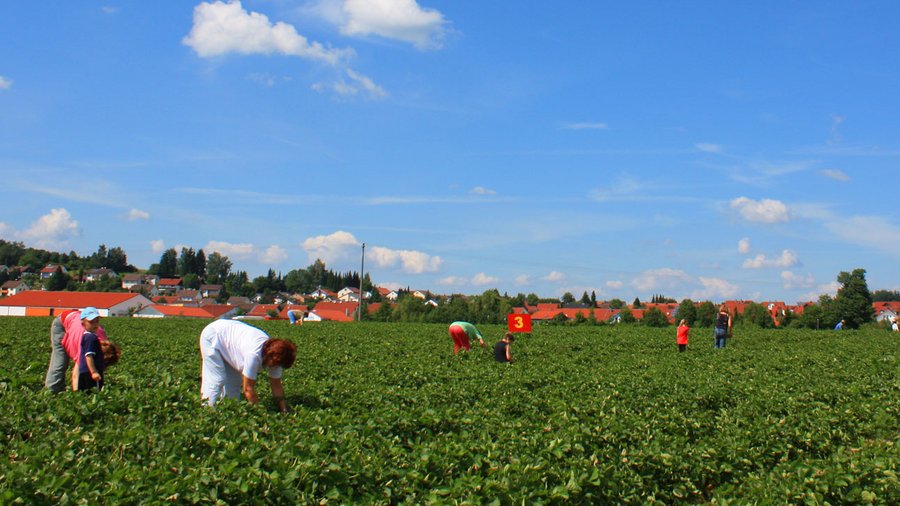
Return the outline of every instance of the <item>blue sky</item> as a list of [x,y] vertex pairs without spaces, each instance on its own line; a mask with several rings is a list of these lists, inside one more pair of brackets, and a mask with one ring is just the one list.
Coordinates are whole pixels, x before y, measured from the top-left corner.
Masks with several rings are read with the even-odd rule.
[[657,293],[676,298],[802,301],[834,292],[837,273],[865,267],[870,289],[900,289],[900,171],[900,39],[898,2],[459,2],[420,0],[245,0],[241,2],[36,1],[4,2],[0,10],[0,194],[0,237],[47,249],[91,254],[100,243],[124,248],[132,264],[145,269],[170,247],[219,251],[252,276],[307,266],[318,256],[335,270],[359,270],[361,242],[366,244],[366,269],[379,284],[449,293],[479,293],[489,288],[548,296],[595,291],[599,298],[647,299]]

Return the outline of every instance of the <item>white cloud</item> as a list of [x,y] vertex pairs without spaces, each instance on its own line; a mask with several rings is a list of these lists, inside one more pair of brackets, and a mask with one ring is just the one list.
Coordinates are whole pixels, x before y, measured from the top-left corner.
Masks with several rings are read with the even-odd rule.
[[779,201],[770,199],[765,199],[757,201],[744,197],[740,197],[731,201],[730,208],[737,210],[744,219],[751,222],[774,223],[788,221],[789,216],[787,206],[783,203]]
[[696,143],[695,146],[698,150],[709,153],[722,153],[722,146],[717,144],[709,143]]
[[78,221],[74,220],[68,211],[63,208],[51,210],[49,214],[44,215],[37,220],[26,230],[20,233],[20,237],[30,244],[38,247],[51,249],[65,246],[69,238],[77,237],[80,233]]
[[[366,250],[366,259],[373,262],[377,267],[388,268],[398,267],[404,272],[418,274],[429,272],[436,272],[442,264],[442,259],[438,256],[434,256],[415,250],[396,250],[380,246],[372,246]],[[355,257],[361,253],[360,247],[361,243],[350,233],[343,231],[338,231],[331,234],[307,238],[302,244],[302,248],[307,252],[311,262],[318,258],[322,259],[326,264]]]
[[852,244],[863,245],[880,250],[896,257],[900,254],[900,227],[881,216],[854,216],[846,218],[836,219],[825,223],[825,227],[838,237]]
[[[382,99],[387,97],[388,93],[381,87],[374,83],[372,79],[348,68],[345,75],[350,78],[350,82],[341,80],[336,82],[331,85],[331,90],[337,94],[343,96],[357,96],[361,91],[366,93],[370,99]],[[320,83],[313,85],[313,89],[321,92],[329,87]]]
[[621,281],[616,280],[614,281],[608,281],[604,284],[609,288],[616,289],[621,289],[624,285],[625,284]]
[[524,274],[516,277],[514,281],[517,286],[521,286],[529,284],[531,280],[529,275],[525,275]]
[[117,7],[111,6],[102,6],[101,8],[101,12],[102,12],[109,15],[117,13],[119,9]]
[[344,0],[341,11],[343,24],[340,29],[343,34],[353,36],[377,35],[386,38],[409,42],[419,49],[439,48],[447,31],[447,22],[439,11],[429,8],[423,8],[414,0]]
[[323,261],[327,264],[348,258],[351,253],[358,251],[361,244],[352,234],[344,231],[337,231],[332,234],[312,237],[305,239],[302,244],[302,248],[308,253],[309,261],[312,262],[317,258]]
[[738,245],[738,249],[739,253],[744,254],[749,253],[751,246],[750,239],[745,237],[739,240]]
[[574,123],[567,123],[563,125],[563,129],[576,130],[583,130],[587,129],[600,130],[604,130],[608,128],[608,124],[601,122],[578,122]]
[[271,245],[261,253],[260,258],[261,263],[269,265],[279,265],[288,259],[288,252],[283,248],[276,245]]
[[597,202],[603,202],[607,201],[633,197],[635,195],[641,195],[645,194],[644,184],[638,179],[627,176],[619,178],[614,184],[608,187],[602,187],[591,190],[590,197]]
[[725,280],[718,278],[699,277],[699,281],[702,286],[702,288],[692,292],[691,297],[694,300],[719,299],[729,299],[734,297],[738,292],[739,288],[735,285]]
[[150,242],[151,250],[154,253],[161,253],[165,250],[165,246],[164,241],[160,239],[161,240],[153,240]]
[[6,236],[7,233],[11,230],[9,226],[5,223],[4,222],[0,222],[0,236]]
[[475,274],[471,280],[471,283],[476,286],[481,286],[495,284],[499,283],[500,279],[496,277],[489,276],[482,272]]
[[781,273],[781,277],[783,284],[783,288],[788,289],[807,289],[812,288],[815,284],[815,277],[811,274],[803,275],[799,275],[789,271],[784,271]]
[[832,281],[832,282],[820,285],[816,289],[800,296],[800,300],[805,301],[817,301],[821,295],[826,295],[835,296],[838,290],[842,285],[836,281]]
[[14,81],[1,75],[0,76],[0,90],[6,90],[11,88],[13,84]]
[[794,266],[800,263],[795,252],[786,249],[782,251],[780,257],[769,259],[762,254],[758,254],[755,258],[745,260],[742,267],[746,269],[775,268],[785,268]]
[[209,241],[203,249],[208,254],[213,252],[217,252],[232,259],[243,260],[247,260],[251,259],[255,256],[257,249],[253,244],[247,243],[241,243],[237,244],[220,241]]
[[129,221],[146,220],[150,220],[150,215],[148,212],[136,209],[137,208],[132,208],[128,213],[127,217]]
[[651,291],[677,288],[690,281],[690,277],[683,271],[669,268],[661,268],[663,269],[649,270],[641,273],[631,281],[631,285],[641,291]]
[[460,286],[466,284],[467,280],[464,278],[456,276],[448,276],[437,281],[439,285],[448,286]]
[[842,171],[837,169],[825,169],[820,171],[820,174],[825,177],[839,181],[849,181],[850,177]]
[[563,281],[566,277],[564,273],[556,271],[551,271],[548,275],[542,278],[543,280],[553,282]]
[[310,42],[290,25],[282,22],[272,24],[264,14],[245,11],[239,1],[226,3],[218,1],[211,3],[201,3],[194,8],[192,29],[188,35],[182,39],[182,43],[192,48],[198,56],[206,58],[225,55],[230,53],[249,54],[279,54],[299,57],[334,64],[353,55],[353,50],[328,48],[317,42]]
[[495,195],[497,191],[480,186],[475,186],[471,191],[472,194],[481,195]]
[[440,267],[442,263],[442,259],[438,256],[432,256],[422,252],[413,250],[395,250],[385,247],[375,246],[371,248],[371,257],[376,265],[380,267],[393,267],[399,264],[401,269],[406,273],[420,274],[426,272],[436,272]]

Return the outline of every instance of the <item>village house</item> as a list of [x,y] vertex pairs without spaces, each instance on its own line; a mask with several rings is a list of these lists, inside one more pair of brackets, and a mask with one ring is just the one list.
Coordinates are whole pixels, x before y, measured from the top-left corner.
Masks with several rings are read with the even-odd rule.
[[382,299],[387,300],[391,302],[396,302],[398,297],[398,293],[394,290],[388,288],[382,287],[376,287],[377,290]]
[[86,270],[84,273],[83,280],[86,282],[94,282],[99,280],[104,277],[116,277],[117,273],[111,269],[105,268],[98,268]]
[[323,289],[320,287],[314,291],[307,295],[310,298],[318,300],[333,300],[337,298],[337,295],[333,292]]
[[64,266],[60,265],[49,264],[39,271],[39,276],[41,280],[45,280],[50,278],[59,268],[64,275],[68,272]]
[[158,284],[158,289],[160,294],[165,295],[173,295],[178,292],[182,289],[182,278],[160,278]]
[[207,298],[217,298],[221,293],[223,285],[219,284],[202,284],[199,289],[202,297]]
[[0,300],[0,316],[53,316],[70,309],[79,309],[90,306],[96,307],[102,317],[117,316],[128,316],[132,313],[153,303],[148,298],[139,294],[115,292],[80,292],[58,291],[27,291]]
[[0,296],[12,296],[25,291],[31,290],[31,287],[23,281],[19,280],[10,280],[3,283],[0,287]]

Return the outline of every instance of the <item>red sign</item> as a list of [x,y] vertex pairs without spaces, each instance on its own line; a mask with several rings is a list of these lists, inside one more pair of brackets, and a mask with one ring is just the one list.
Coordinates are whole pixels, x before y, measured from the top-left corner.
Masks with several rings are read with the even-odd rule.
[[530,333],[532,330],[531,314],[510,314],[507,316],[508,330],[515,333],[518,332]]

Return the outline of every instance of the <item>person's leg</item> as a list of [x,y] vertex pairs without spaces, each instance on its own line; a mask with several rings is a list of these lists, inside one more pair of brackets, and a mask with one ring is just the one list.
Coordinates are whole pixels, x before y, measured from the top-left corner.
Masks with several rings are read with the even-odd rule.
[[470,351],[471,347],[470,342],[468,335],[464,333],[461,337],[462,345],[467,352]]
[[226,366],[222,357],[213,347],[214,334],[205,332],[201,334],[200,341],[200,350],[202,362],[201,377],[201,399],[207,402],[209,406],[213,406],[222,395],[222,391],[226,380],[225,372]]
[[449,329],[449,334],[452,339],[454,343],[454,355],[458,354],[458,351],[463,348],[462,336],[465,336],[465,331],[461,327],[455,326],[451,326]]
[[224,396],[228,398],[238,399],[242,396],[243,376],[241,372],[234,369],[226,364],[225,369],[225,375],[226,377],[224,387]]
[[287,315],[289,319],[290,324],[293,325],[295,324],[297,319],[295,315],[293,310],[287,310]]
[[56,317],[51,324],[50,343],[51,341],[51,353],[50,360],[45,380],[45,387],[55,393],[62,392],[65,388],[65,374],[69,362],[69,358],[62,344],[62,341],[65,334],[65,330],[59,317]]

